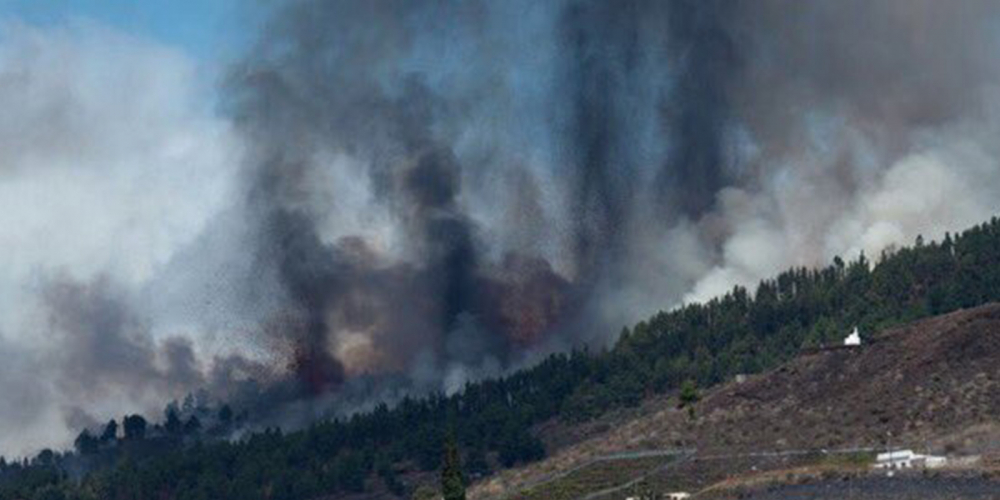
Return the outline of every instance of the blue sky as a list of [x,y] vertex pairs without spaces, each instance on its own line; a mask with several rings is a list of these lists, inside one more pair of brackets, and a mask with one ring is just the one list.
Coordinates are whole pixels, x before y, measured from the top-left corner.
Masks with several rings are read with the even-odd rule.
[[0,19],[12,18],[35,24],[59,23],[74,18],[87,18],[139,37],[148,38],[182,49],[190,55],[208,64],[232,57],[252,39],[257,29],[251,7],[261,4],[252,0],[0,0]]

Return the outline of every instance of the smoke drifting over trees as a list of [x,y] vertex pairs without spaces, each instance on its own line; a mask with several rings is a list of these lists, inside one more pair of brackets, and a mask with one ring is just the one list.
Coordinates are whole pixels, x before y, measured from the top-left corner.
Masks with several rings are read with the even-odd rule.
[[[220,84],[221,113],[192,112],[187,65],[179,55],[160,65],[162,47],[144,47],[129,54],[128,74],[149,77],[176,112],[137,102],[121,108],[106,94],[64,91],[65,82],[101,72],[102,32],[20,29],[0,40],[0,101],[13,119],[0,121],[0,189],[36,210],[7,210],[0,242],[17,241],[5,262],[11,287],[1,290],[0,353],[29,352],[20,374],[57,351],[67,366],[41,377],[37,406],[50,428],[72,413],[99,421],[127,409],[137,391],[167,400],[199,387],[273,409],[279,419],[308,418],[411,391],[456,390],[468,379],[498,374],[566,346],[607,342],[625,322],[687,300],[700,300],[792,265],[823,263],[837,255],[873,254],[923,233],[930,238],[989,216],[998,209],[997,118],[997,6],[987,2],[886,1],[750,2],[682,1],[403,1],[334,2],[301,0],[285,3],[265,25],[258,41]],[[128,185],[120,205],[75,199],[94,212],[81,220],[31,193],[61,188],[51,168],[67,168],[113,193]],[[86,249],[85,259],[52,250],[28,259],[45,240],[16,227],[65,236],[66,246]],[[99,41],[62,74],[41,65],[75,58],[67,37]],[[67,397],[79,393],[122,395],[106,407]],[[140,166],[147,151],[166,151],[157,176]],[[128,246],[100,245],[121,235],[144,234]],[[140,210],[129,202],[132,191],[154,193]],[[0,411],[0,427],[24,422],[17,412]],[[107,343],[114,360],[91,356]],[[121,214],[138,213],[133,223],[117,225]],[[33,63],[33,52],[53,55]]]

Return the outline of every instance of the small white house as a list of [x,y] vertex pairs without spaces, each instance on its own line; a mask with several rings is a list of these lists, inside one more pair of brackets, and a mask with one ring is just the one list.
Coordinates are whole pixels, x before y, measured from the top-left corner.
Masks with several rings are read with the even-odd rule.
[[896,450],[877,455],[874,468],[885,469],[905,469],[917,467],[920,468],[936,468],[944,466],[947,462],[947,457],[939,456],[917,454],[910,450]]
[[[670,500],[685,500],[690,498],[691,494],[684,492],[673,492],[665,494],[663,498]],[[624,500],[642,500],[642,497],[629,496]]]
[[879,453],[876,458],[875,468],[899,469],[912,468],[915,454],[912,450],[897,450],[884,453]]
[[856,326],[853,330],[844,340],[844,346],[861,346],[861,340],[859,332]]

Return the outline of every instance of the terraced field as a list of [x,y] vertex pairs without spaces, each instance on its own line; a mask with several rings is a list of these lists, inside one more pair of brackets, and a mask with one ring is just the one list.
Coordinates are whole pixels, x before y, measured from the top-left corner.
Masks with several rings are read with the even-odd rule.
[[648,457],[605,459],[593,462],[526,489],[509,497],[512,500],[572,500],[597,497],[601,492],[627,487],[653,473],[663,469],[679,460],[679,456],[654,456]]

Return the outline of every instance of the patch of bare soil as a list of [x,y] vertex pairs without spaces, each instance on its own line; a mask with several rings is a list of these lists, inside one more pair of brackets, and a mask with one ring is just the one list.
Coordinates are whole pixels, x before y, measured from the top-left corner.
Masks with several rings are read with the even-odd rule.
[[[578,428],[554,424],[548,427],[553,454],[544,461],[494,476],[472,487],[471,498],[503,498],[523,484],[533,484],[598,457],[628,451],[680,448],[695,449],[699,457],[752,453],[849,448],[880,448],[889,444],[943,453],[983,454],[985,463],[996,459],[1000,443],[1000,304],[993,304],[932,318],[879,333],[874,341],[857,349],[836,349],[805,354],[769,372],[753,376],[741,383],[731,382],[709,392],[694,408],[694,419],[672,399],[660,397],[649,400],[633,413],[619,413]],[[709,472],[689,483],[698,487],[731,475],[773,468],[763,460],[741,461],[721,466],[719,472]],[[791,458],[772,467],[787,467]],[[683,473],[683,468],[670,472],[676,476]]]
[[826,480],[801,484],[775,486],[765,491],[749,492],[733,497],[750,500],[784,500],[797,499],[830,500],[985,500],[1000,499],[1000,483],[990,479],[975,476],[957,477],[937,477],[905,476],[899,477],[870,476],[859,478]]
[[696,439],[701,448],[723,447],[727,449],[867,446],[886,443],[922,447],[940,436],[960,433],[968,429],[993,424],[1000,410],[1000,305],[993,304],[933,318],[881,333],[874,342],[855,350],[833,350],[802,356],[768,373],[752,378],[742,384],[730,384],[708,397],[698,409],[706,416],[697,422]]

